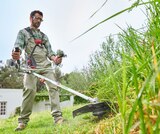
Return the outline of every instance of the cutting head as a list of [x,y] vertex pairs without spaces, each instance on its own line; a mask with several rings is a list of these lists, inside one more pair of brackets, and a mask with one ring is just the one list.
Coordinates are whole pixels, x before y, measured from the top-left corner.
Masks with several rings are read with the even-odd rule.
[[113,105],[109,102],[99,102],[101,103],[90,104],[82,107],[73,111],[73,117],[80,115],[85,113],[92,112],[93,115],[99,117],[97,118],[101,118],[105,113],[106,115],[107,111],[111,111],[111,105]]

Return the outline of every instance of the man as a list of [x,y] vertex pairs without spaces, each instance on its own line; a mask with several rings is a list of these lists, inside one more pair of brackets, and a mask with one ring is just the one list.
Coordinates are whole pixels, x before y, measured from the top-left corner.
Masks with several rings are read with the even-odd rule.
[[[31,26],[27,28],[20,30],[17,37],[14,47],[15,48],[19,48],[19,51],[12,51],[12,57],[15,61],[20,59],[20,55],[24,49],[25,55],[26,63],[28,67],[34,69],[36,67],[35,72],[40,74],[50,79],[56,80],[55,79],[53,73],[54,72],[46,68],[51,68],[51,61],[58,65],[62,62],[62,57],[56,56],[54,52],[52,51],[50,43],[47,36],[38,29],[40,25],[43,20],[43,14],[40,10],[36,10],[30,13],[30,20]],[[30,116],[32,112],[32,108],[34,100],[36,93],[36,86],[38,78],[33,75],[30,73],[25,73],[24,78],[23,100],[22,103],[20,116],[18,119],[18,127],[14,130],[18,131],[21,130],[25,128],[29,120],[29,116]],[[54,119],[55,124],[60,124],[64,121],[62,117],[62,113],[60,107],[59,97],[59,93],[56,86],[46,81],[46,85],[49,93],[49,97],[51,105],[51,114]],[[38,70],[38,68],[42,68]],[[43,68],[44,70],[41,69]]]

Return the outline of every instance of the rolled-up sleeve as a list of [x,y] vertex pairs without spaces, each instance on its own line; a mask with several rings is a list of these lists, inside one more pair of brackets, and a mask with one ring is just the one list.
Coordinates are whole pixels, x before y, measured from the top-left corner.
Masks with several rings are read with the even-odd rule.
[[25,38],[24,34],[22,30],[21,29],[18,33],[14,46],[15,47],[19,47],[19,48],[21,51],[22,53],[23,48],[24,50],[25,44]]

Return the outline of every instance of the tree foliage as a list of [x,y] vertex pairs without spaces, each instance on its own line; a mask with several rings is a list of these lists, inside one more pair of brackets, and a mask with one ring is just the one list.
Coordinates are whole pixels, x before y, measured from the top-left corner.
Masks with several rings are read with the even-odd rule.
[[20,87],[22,90],[23,86],[23,74],[21,74],[18,72],[17,71],[14,67],[8,67],[6,66],[0,70],[0,82],[3,88],[12,88],[10,89],[14,88],[15,90],[15,88],[19,89]]

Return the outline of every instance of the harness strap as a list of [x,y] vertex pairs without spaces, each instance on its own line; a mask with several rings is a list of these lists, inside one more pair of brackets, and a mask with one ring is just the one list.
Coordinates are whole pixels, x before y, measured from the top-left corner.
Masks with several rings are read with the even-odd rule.
[[[24,29],[35,39],[33,40],[36,40],[35,36],[34,36],[32,31],[30,27],[28,27]],[[35,44],[35,45],[31,52],[30,56],[32,56],[35,50],[36,46],[37,46],[41,47],[37,44]],[[43,39],[45,34],[44,33],[40,31],[40,32],[42,35],[42,39],[41,39],[43,43]]]
[[37,46],[41,47],[43,47],[38,44],[40,44],[44,45],[41,43],[43,43],[43,39],[45,34],[41,32],[39,32],[43,35],[42,36],[41,40],[35,38],[35,36],[33,34],[32,29],[31,31],[30,27],[28,27],[24,29],[34,38],[34,41],[35,45],[30,54],[27,60],[27,63],[30,67],[35,69],[36,67],[36,62],[33,56],[33,54]]

